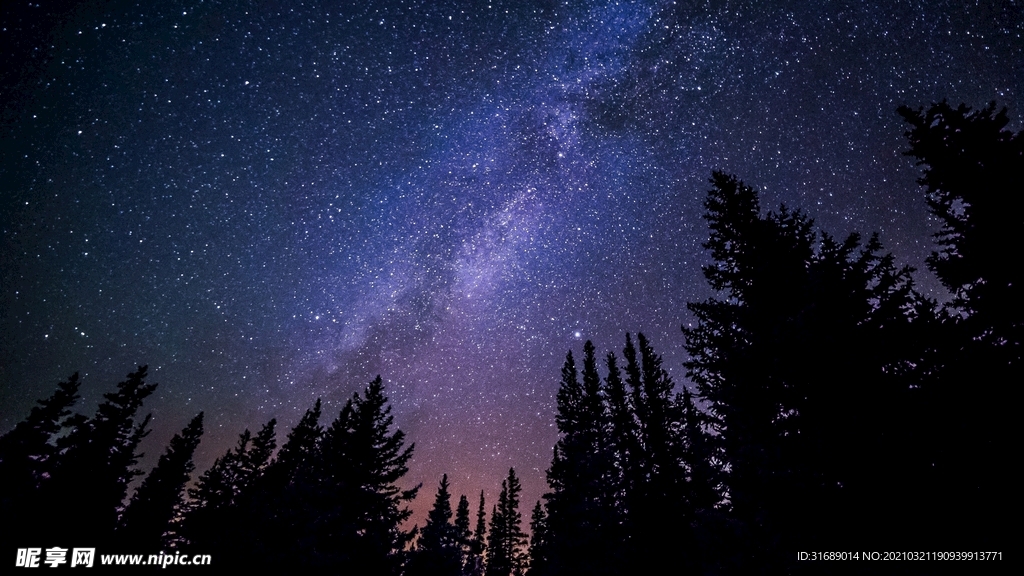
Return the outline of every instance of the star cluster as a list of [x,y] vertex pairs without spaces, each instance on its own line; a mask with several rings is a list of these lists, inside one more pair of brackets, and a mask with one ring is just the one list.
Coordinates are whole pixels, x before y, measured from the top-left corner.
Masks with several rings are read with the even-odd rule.
[[[288,428],[320,397],[329,416],[379,372],[385,379],[398,425],[416,445],[409,481],[431,488],[446,471],[456,493],[495,492],[510,465],[521,472],[527,504],[541,496],[555,438],[554,399],[564,354],[591,338],[600,350],[620,350],[627,331],[648,334],[679,385],[685,383],[680,325],[688,321],[685,302],[705,299],[702,203],[712,169],[725,169],[761,190],[765,207],[799,206],[832,234],[876,231],[900,262],[923,268],[932,232],[895,108],[943,100],[980,105],[994,99],[1018,115],[1024,82],[1024,17],[1016,2],[729,2],[610,1],[468,2],[453,1],[259,2],[170,0],[166,2],[5,3],[2,13],[0,220],[0,423],[6,432],[62,378],[81,370],[88,406],[137,364],[148,364],[159,389],[151,403],[154,431],[145,448],[151,456],[196,412],[206,410],[208,431],[198,457],[202,469],[243,430],[276,416]],[[936,282],[921,272],[924,290]]]

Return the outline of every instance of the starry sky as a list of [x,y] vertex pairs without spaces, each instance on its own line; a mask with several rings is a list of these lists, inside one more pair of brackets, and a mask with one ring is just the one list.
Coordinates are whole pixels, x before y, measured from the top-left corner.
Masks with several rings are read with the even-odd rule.
[[[488,493],[489,508],[510,465],[523,478],[523,515],[542,494],[555,438],[555,395],[565,354],[592,339],[600,353],[623,348],[625,332],[645,332],[679,385],[685,385],[682,325],[690,321],[684,304],[711,296],[701,274],[707,233],[701,209],[711,170],[724,169],[760,189],[764,207],[799,206],[833,235],[876,231],[900,262],[923,270],[936,222],[929,220],[895,108],[939,102],[1007,105],[1017,131],[1024,87],[1024,9],[1016,1],[672,2],[663,0],[575,1],[82,1],[77,3],[11,0],[0,8],[0,429],[6,432],[62,379],[80,370],[85,413],[140,363],[160,386],[145,408],[153,412],[153,432],[143,445],[149,465],[194,413],[205,410],[207,431],[196,458],[203,471],[244,429],[278,417],[280,438],[319,397],[328,423],[350,395],[381,373],[399,426],[416,445],[407,483],[424,482],[416,513],[429,507],[441,473],[449,473],[454,495]],[[934,277],[922,270],[918,286],[941,297]]]

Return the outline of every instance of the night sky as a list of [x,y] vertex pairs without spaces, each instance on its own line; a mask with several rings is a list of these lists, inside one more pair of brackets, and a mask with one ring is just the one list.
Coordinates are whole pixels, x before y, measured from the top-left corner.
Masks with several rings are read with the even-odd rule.
[[[523,516],[543,492],[556,436],[555,397],[565,353],[591,338],[600,353],[623,348],[625,332],[645,332],[679,385],[684,385],[682,324],[690,321],[684,304],[711,296],[701,274],[707,230],[700,214],[712,169],[727,170],[760,190],[765,208],[800,207],[833,234],[876,231],[900,262],[923,270],[933,231],[895,108],[939,102],[1007,105],[1016,132],[1024,93],[1024,13],[1019,2],[773,2],[570,2],[291,2],[287,1],[5,2],[0,10],[0,228],[0,432],[6,432],[62,379],[80,370],[85,413],[140,363],[161,386],[146,404],[155,430],[144,443],[146,468],[195,413],[205,410],[207,431],[196,457],[201,472],[244,430],[278,417],[280,440],[319,396],[328,424],[346,399],[381,373],[399,426],[416,445],[407,484],[423,482],[417,514],[429,507],[441,473],[449,473],[453,494],[488,492],[488,509],[511,465],[524,480]],[[938,297],[938,283],[927,271],[918,273],[919,288]]]

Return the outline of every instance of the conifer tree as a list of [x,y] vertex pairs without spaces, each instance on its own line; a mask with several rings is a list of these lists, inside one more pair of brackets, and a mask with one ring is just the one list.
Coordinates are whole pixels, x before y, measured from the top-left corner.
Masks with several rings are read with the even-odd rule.
[[[773,569],[788,561],[783,551],[799,542],[814,542],[825,534],[857,536],[869,515],[853,502],[881,502],[882,494],[868,486],[871,477],[879,477],[885,454],[901,444],[892,421],[884,415],[889,408],[856,400],[865,397],[886,397],[891,406],[905,406],[914,388],[900,362],[913,364],[914,354],[908,328],[919,301],[912,289],[908,269],[896,269],[890,256],[881,256],[877,236],[862,245],[856,233],[841,242],[815,233],[810,218],[785,208],[762,217],[756,192],[730,176],[716,172],[705,204],[711,235],[705,246],[710,249],[714,264],[705,267],[705,278],[725,297],[687,305],[697,319],[696,326],[684,327],[689,354],[688,373],[709,407],[709,421],[728,465],[727,489],[732,516],[744,525],[749,554]],[[880,459],[855,461],[844,455],[861,451]],[[829,512],[839,509],[857,511],[862,520]]]
[[1019,232],[1024,224],[1021,210],[1007,209],[1005,190],[1020,190],[1024,160],[1024,132],[1013,133],[1005,129],[1010,121],[1005,108],[997,112],[994,102],[976,111],[963,104],[954,109],[944,101],[925,110],[902,106],[898,112],[913,128],[906,134],[912,147],[905,154],[916,157],[925,168],[919,183],[924,186],[930,211],[941,220],[942,228],[936,235],[940,249],[928,257],[928,266],[955,295],[957,304],[972,314],[981,314],[994,333],[989,338],[1006,340],[1019,351],[1022,316],[1021,293],[1024,277],[1020,266],[1006,265],[1005,254],[1017,254],[1024,245]]
[[137,489],[120,520],[119,533],[119,543],[127,549],[156,551],[165,549],[164,534],[170,530],[172,520],[181,510],[186,485],[194,469],[193,454],[203,434],[203,413],[199,412],[183,430],[172,438],[166,451],[160,458],[156,466]]
[[276,446],[276,419],[272,419],[264,425],[253,439],[251,445],[242,458],[240,469],[245,479],[244,486],[248,487],[265,473],[270,464],[270,460]]
[[38,401],[38,405],[32,408],[28,417],[16,425],[14,429],[0,437],[0,477],[4,478],[5,487],[0,496],[0,515],[12,526],[18,526],[18,542],[24,541],[28,544],[46,534],[44,525],[38,511],[42,503],[40,499],[46,483],[53,476],[59,453],[55,440],[62,428],[71,426],[70,409],[79,399],[79,376],[77,372],[59,384],[57,389],[50,397]]
[[[625,390],[628,395],[628,403],[617,401],[615,409],[620,416],[618,421],[623,431],[627,431],[627,435],[617,440],[621,447],[618,453],[625,462],[622,472],[623,508],[626,512],[626,523],[630,524],[640,505],[639,497],[647,480],[647,471],[649,467],[642,437],[642,429],[645,413],[641,364],[631,335],[627,332],[625,345],[623,349],[623,357],[626,362],[624,369]],[[628,417],[622,412],[628,410]]]
[[250,487],[265,468],[276,444],[275,435],[276,419],[272,419],[263,426],[254,439],[250,431],[246,428],[240,435],[235,448],[229,450],[214,462],[210,469],[203,473],[196,487],[190,490],[190,495],[195,502],[196,507],[209,510],[230,507],[237,504],[241,495]]
[[317,461],[323,429],[319,424],[322,402],[318,399],[287,435],[287,439],[275,458],[269,463],[240,500],[239,512],[243,525],[238,533],[241,546],[240,553],[244,556],[258,559],[258,565],[282,568],[295,565],[295,557],[307,557],[311,552],[304,546],[314,539],[313,532],[318,523],[317,510],[319,504],[314,486],[319,473]]
[[189,490],[195,508],[199,510],[210,510],[228,507],[235,503],[237,496],[236,489],[240,487],[241,475],[241,461],[248,449],[252,439],[252,433],[246,428],[240,435],[234,449],[230,449],[223,455],[215,460],[212,466],[201,475],[195,488]]
[[[461,574],[463,566],[461,546],[458,529],[452,522],[452,513],[447,475],[444,474],[440,483],[433,506],[417,541],[417,545],[406,571],[407,576],[457,576]],[[468,526],[468,500],[465,519]]]
[[484,553],[486,549],[486,539],[487,533],[486,522],[485,499],[484,492],[481,490],[476,517],[476,523],[474,531],[469,547],[469,553],[464,567],[464,571],[467,576],[483,576],[485,566],[484,559]]
[[695,407],[690,391],[684,388],[683,392],[676,397],[682,418],[682,433],[685,444],[682,461],[686,469],[686,492],[688,512],[687,516],[694,517],[700,514],[705,514],[715,510],[721,501],[723,484],[721,467],[722,457],[714,445],[714,440],[706,431],[703,422],[704,414]]
[[[497,503],[492,506],[490,525],[487,537],[487,550],[485,570],[486,576],[503,576],[511,572],[510,563],[503,546],[506,536],[506,524]],[[499,495],[499,505],[507,496],[507,481],[503,481],[502,491]]]
[[401,525],[412,513],[404,504],[414,499],[419,487],[408,490],[401,490],[396,484],[407,472],[414,445],[405,446],[405,434],[399,430],[392,431],[393,420],[380,375],[364,391],[363,395],[356,394],[348,401],[324,435],[321,458],[319,494],[322,528],[316,556],[313,560],[316,565],[349,569],[374,574],[398,574],[403,566],[405,548],[413,535],[402,530]]
[[[976,110],[962,104],[955,108],[944,101],[924,109],[899,108],[899,113],[910,125],[907,155],[915,157],[924,170],[918,182],[923,186],[928,207],[942,225],[936,236],[938,248],[927,260],[928,266],[954,296],[932,331],[920,331],[937,352],[925,363],[926,383],[920,390],[929,416],[913,423],[923,438],[942,438],[941,446],[934,446],[921,464],[927,472],[917,479],[919,500],[914,514],[926,519],[935,532],[930,541],[964,541],[960,525],[977,526],[969,535],[975,543],[989,545],[1003,537],[997,527],[1011,521],[1004,508],[990,503],[1010,498],[1014,488],[1008,480],[1014,476],[1004,455],[1013,451],[1014,401],[1010,393],[1024,377],[1024,364],[1020,361],[1024,350],[1024,272],[1011,257],[1024,249],[1022,212],[1008,200],[1021,190],[1024,176],[1024,131],[1014,133],[1006,129],[1010,122],[1006,108],[998,111],[994,102]],[[964,382],[970,382],[970,396],[985,405],[984,410],[963,410]],[[937,498],[948,501],[940,513],[927,504]]]
[[254,544],[247,539],[251,536],[253,511],[249,505],[252,492],[268,465],[268,461],[276,445],[276,419],[271,419],[261,429],[254,438],[248,428],[241,433],[234,449],[230,449],[202,474],[194,488],[189,489],[190,501],[181,523],[181,538],[196,552],[214,549],[231,557],[234,562],[251,562],[250,553]]
[[627,496],[631,491],[629,475],[634,467],[633,461],[640,452],[636,429],[635,412],[633,407],[614,353],[608,353],[606,357],[607,375],[604,382],[603,394],[608,406],[607,441],[612,458],[612,473],[608,487],[610,491],[605,497],[608,502],[612,502],[618,513],[620,526],[624,523],[628,514]]
[[571,350],[567,355],[562,371],[562,382],[557,396],[558,406],[556,421],[560,432],[548,478],[551,492],[545,496],[550,517],[550,541],[547,554],[552,571],[597,574],[616,570],[613,555],[620,551],[621,543],[615,539],[618,516],[614,499],[616,476],[609,432],[609,415],[606,408],[593,344],[588,340],[584,346],[584,366],[581,385]]
[[547,519],[547,515],[542,503],[538,500],[531,514],[531,534],[528,552],[529,558],[529,568],[527,572],[528,576],[544,576],[553,573],[548,556],[549,552],[549,538],[550,534]]
[[670,517],[682,527],[693,521],[687,514],[685,503],[688,498],[683,459],[683,430],[679,427],[681,414],[672,397],[673,383],[645,334],[638,333],[636,349],[628,333],[624,354],[627,361],[626,372],[633,402],[636,440],[628,473],[630,481],[627,495],[628,521],[632,538],[626,550],[631,556],[628,564],[643,572],[653,571],[668,561],[685,568],[692,551],[692,535],[685,530],[670,534],[661,529],[659,518]]
[[[66,539],[85,532],[91,534],[96,542],[107,545],[112,542],[119,515],[122,511],[128,486],[133,479],[143,473],[134,468],[142,454],[138,452],[139,443],[148,433],[149,415],[137,422],[135,418],[144,400],[155,390],[156,384],[146,384],[147,366],[139,366],[138,370],[129,374],[126,379],[118,384],[115,392],[104,394],[104,399],[91,419],[77,418],[69,434],[58,441],[58,449],[62,451],[46,491],[47,513],[62,520],[50,533],[51,538]],[[89,498],[81,498],[80,494],[90,494]]]
[[307,410],[298,423],[289,433],[286,441],[275,459],[268,468],[268,475],[274,476],[274,481],[285,484],[310,473],[318,454],[319,444],[324,432],[323,427],[319,425],[319,419],[321,415],[321,401],[318,397],[313,407]]
[[468,499],[465,495],[460,495],[459,502],[455,513],[454,526],[459,547],[462,564],[460,568],[460,573],[464,572],[470,557],[472,535],[471,530],[470,507]]
[[523,548],[526,538],[521,526],[522,517],[519,511],[519,501],[521,486],[513,468],[510,468],[508,477],[503,481],[498,504],[492,511],[491,524],[488,541],[488,551],[486,567],[486,576],[522,576],[525,566]]

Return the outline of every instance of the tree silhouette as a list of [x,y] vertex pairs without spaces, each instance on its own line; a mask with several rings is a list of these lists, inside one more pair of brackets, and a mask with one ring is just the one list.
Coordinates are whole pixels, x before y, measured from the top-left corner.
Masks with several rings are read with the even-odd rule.
[[268,468],[268,476],[280,476],[275,481],[284,484],[294,481],[305,474],[309,474],[318,455],[319,444],[324,431],[323,427],[318,424],[322,411],[321,400],[317,399],[313,407],[307,410],[297,424],[289,433],[286,441],[275,459]]
[[462,564],[460,573],[465,573],[469,564],[472,550],[472,535],[471,528],[470,507],[468,499],[465,495],[460,495],[459,501],[455,515],[454,525],[459,545]]
[[322,447],[318,495],[318,508],[320,527],[315,564],[378,574],[399,574],[404,561],[404,551],[413,535],[402,530],[401,525],[412,513],[404,504],[414,499],[419,487],[404,491],[395,484],[409,471],[407,465],[415,445],[405,446],[404,433],[399,430],[391,431],[393,420],[380,376],[371,382],[362,395],[356,394],[345,404],[338,417],[325,432]]
[[50,397],[38,401],[38,406],[33,407],[28,417],[0,438],[0,477],[4,478],[5,487],[0,496],[0,514],[10,525],[19,527],[17,538],[19,542],[24,539],[28,544],[46,535],[46,520],[37,512],[43,504],[42,495],[54,473],[59,453],[55,440],[63,427],[71,425],[70,410],[79,399],[79,376],[77,372],[59,384],[57,389]]
[[[137,451],[140,442],[148,433],[149,415],[137,423],[135,417],[143,402],[155,389],[157,384],[146,384],[147,366],[140,367],[119,384],[115,392],[107,393],[92,419],[74,418],[69,433],[58,441],[59,458],[45,494],[44,516],[63,519],[59,525],[54,525],[48,533],[51,538],[66,539],[88,532],[95,542],[106,545],[114,542],[114,533],[130,482],[142,472],[134,468],[142,454]],[[80,494],[90,494],[84,499]]]
[[481,576],[484,572],[485,565],[484,560],[484,553],[486,549],[486,537],[487,533],[486,522],[485,499],[484,492],[481,490],[476,517],[476,523],[472,538],[469,545],[469,553],[465,562],[464,571],[467,576]]
[[[936,353],[930,358],[931,377],[923,388],[929,418],[919,424],[923,437],[933,439],[921,479],[926,485],[915,512],[929,518],[936,534],[957,534],[966,539],[957,528],[966,524],[978,527],[969,534],[975,542],[987,544],[1004,537],[996,527],[1009,520],[1004,508],[990,504],[1011,497],[1011,472],[1005,454],[1012,450],[1013,401],[1009,392],[1024,377],[1021,360],[1024,323],[1024,271],[1007,257],[1021,252],[1023,215],[1008,205],[1008,199],[1020,189],[1024,158],[1024,132],[1013,133],[1005,129],[1010,121],[1005,108],[997,112],[995,102],[975,111],[962,104],[955,109],[944,101],[925,110],[902,107],[898,111],[910,125],[908,154],[925,168],[920,179],[930,211],[942,222],[936,237],[940,248],[927,259],[928,266],[954,295],[941,324],[925,335]],[[980,410],[963,410],[963,383],[971,382],[970,394],[986,407]],[[938,514],[925,503],[955,493]]]
[[[460,533],[458,529],[452,522],[451,497],[448,488],[448,481],[446,473],[440,482],[433,506],[428,515],[427,521],[420,533],[415,550],[405,573],[410,576],[457,576],[462,573],[463,563]],[[468,530],[468,500],[465,509],[465,522]]]
[[621,551],[622,542],[616,541],[618,518],[615,498],[617,476],[609,435],[609,416],[605,405],[593,344],[588,340],[584,346],[584,366],[581,384],[572,353],[568,352],[562,371],[562,380],[557,396],[557,424],[561,435],[555,447],[553,460],[547,476],[551,492],[545,495],[549,517],[547,521],[550,529],[546,552],[549,569],[556,573],[564,571],[594,574],[617,570],[613,557]]
[[265,471],[255,482],[241,504],[246,518],[240,532],[248,546],[247,558],[258,558],[260,564],[281,567],[295,565],[295,557],[306,557],[313,553],[310,548],[317,522],[316,512],[318,505],[316,485],[320,471],[318,465],[323,427],[318,424],[321,413],[321,402],[319,398],[287,435],[287,439],[274,460],[267,464]]
[[[638,348],[628,333],[623,355],[626,360],[625,380],[614,353],[606,355],[607,377],[601,382],[593,344],[586,342],[581,383],[571,351],[563,367],[556,422],[560,432],[548,478],[551,492],[545,495],[547,506],[542,547],[534,550],[542,561],[531,569],[536,573],[567,574],[572,573],[617,574],[629,571],[654,571],[667,562],[689,569],[688,561],[696,557],[697,534],[703,529],[698,519],[707,519],[721,499],[721,462],[699,412],[686,393],[673,397],[674,384],[644,334],[637,334]],[[666,531],[663,527],[667,517],[681,530]]]
[[687,389],[677,396],[676,403],[681,412],[682,426],[682,436],[685,444],[682,455],[682,462],[686,469],[686,495],[687,517],[692,518],[710,513],[717,509],[721,502],[724,482],[721,467],[723,456],[716,447],[714,441],[705,428],[705,414],[697,409],[693,401],[691,392]]
[[156,466],[137,489],[120,520],[119,533],[119,543],[127,549],[153,551],[166,550],[164,536],[170,529],[172,519],[181,512],[186,485],[194,469],[193,454],[203,434],[203,413],[199,412],[179,434],[175,434]]
[[[638,435],[640,440],[640,456],[634,464],[642,467],[632,475],[644,478],[633,487],[632,520],[636,545],[634,562],[648,566],[647,570],[654,570],[669,560],[669,550],[683,548],[683,559],[689,559],[692,535],[688,534],[682,536],[665,531],[661,526],[664,518],[674,518],[676,522],[686,525],[692,522],[686,510],[687,492],[683,431],[680,427],[682,413],[673,400],[673,382],[662,366],[662,362],[643,333],[637,333],[640,356],[640,385],[633,384]],[[630,367],[627,372],[636,374],[636,368]],[[635,358],[634,354],[627,354],[627,358]]]
[[1019,210],[1007,210],[1005,191],[1019,189],[1024,162],[1024,133],[1014,134],[1004,129],[1010,121],[1005,108],[997,112],[994,102],[976,111],[962,104],[956,110],[944,101],[925,110],[901,107],[898,112],[912,127],[907,136],[911,146],[906,154],[916,157],[925,168],[919,183],[925,187],[928,205],[933,215],[940,219],[942,227],[936,236],[940,249],[928,257],[928,265],[956,297],[956,302],[970,314],[981,314],[993,331],[989,338],[1008,340],[1006,344],[1020,348],[1021,290],[1024,274],[1019,266],[1007,265],[1003,255],[1017,252],[1022,246],[1020,231],[1024,223],[1024,217]]
[[523,548],[526,538],[521,526],[522,515],[519,511],[519,501],[521,486],[513,468],[510,468],[508,476],[502,483],[498,504],[492,511],[490,530],[488,538],[488,550],[486,568],[486,576],[506,576],[523,574],[525,566]]
[[549,557],[550,545],[549,541],[550,533],[547,514],[541,502],[538,500],[531,514],[531,521],[530,525],[531,531],[530,542],[528,551],[529,561],[529,568],[527,572],[528,576],[542,576],[553,573]]
[[[880,244],[874,236],[863,246],[855,233],[842,242],[815,233],[809,217],[783,207],[762,217],[756,192],[731,176],[715,172],[705,205],[711,234],[707,244],[714,262],[704,269],[707,280],[725,297],[687,305],[696,318],[696,326],[684,327],[690,359],[685,366],[708,405],[711,425],[729,467],[727,486],[732,517],[740,521],[745,532],[741,540],[750,561],[776,567],[788,561],[783,550],[820,541],[822,537],[861,539],[872,512],[882,512],[882,503],[892,503],[894,490],[876,484],[884,469],[889,480],[911,477],[901,472],[914,464],[893,455],[907,446],[896,412],[911,419],[917,379],[910,368],[920,356],[912,320],[929,307],[913,292],[909,268],[897,269],[890,255],[879,255]],[[852,453],[867,453],[870,458],[851,459]],[[886,398],[866,403],[863,398]]]
[[246,562],[254,546],[248,539],[251,535],[252,508],[247,505],[253,488],[266,469],[271,455],[276,445],[275,435],[276,419],[271,419],[261,429],[254,439],[248,428],[240,435],[235,448],[229,450],[215,461],[211,468],[202,474],[194,488],[189,489],[190,500],[182,521],[181,536],[194,551],[206,553],[215,550],[236,562]]

